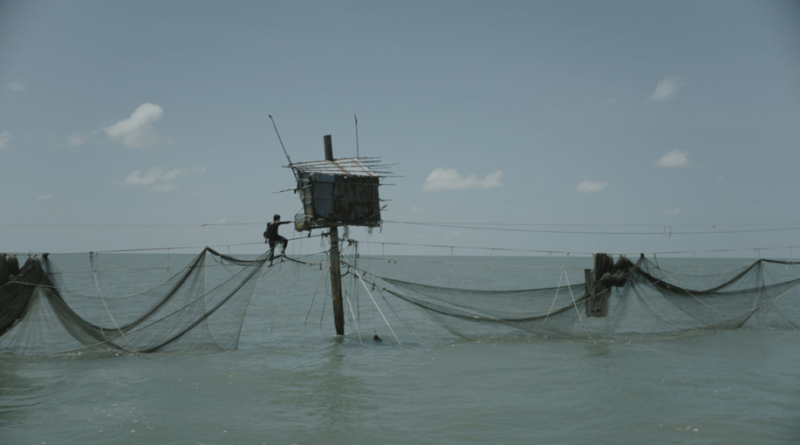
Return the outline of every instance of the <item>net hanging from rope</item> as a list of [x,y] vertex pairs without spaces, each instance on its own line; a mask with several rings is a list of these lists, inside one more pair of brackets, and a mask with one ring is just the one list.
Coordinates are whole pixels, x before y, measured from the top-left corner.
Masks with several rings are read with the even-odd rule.
[[27,355],[43,355],[63,353],[101,355],[163,351],[219,351],[236,349],[247,308],[263,269],[269,262],[269,252],[253,260],[243,260],[221,254],[210,248],[206,248],[182,268],[176,268],[176,256],[162,255],[136,255],[136,263],[142,267],[130,268],[131,255],[89,255],[88,262],[85,256],[64,255],[54,259],[31,257],[20,268],[16,257],[0,254],[0,352]]
[[[685,331],[748,328],[781,329],[797,329],[800,325],[800,264],[784,261],[758,260],[736,270],[718,274],[689,274],[666,270],[644,257],[633,263],[623,257],[617,264],[617,274],[603,278],[614,284],[602,295],[593,295],[585,285],[563,271],[559,285],[555,287],[521,290],[481,290],[440,287],[383,277],[378,277],[392,286],[383,289],[391,294],[421,309],[442,327],[463,338],[473,339],[496,335],[540,335],[558,337],[608,337],[676,335]],[[596,316],[595,305],[599,298],[607,298],[607,307],[602,316]]]

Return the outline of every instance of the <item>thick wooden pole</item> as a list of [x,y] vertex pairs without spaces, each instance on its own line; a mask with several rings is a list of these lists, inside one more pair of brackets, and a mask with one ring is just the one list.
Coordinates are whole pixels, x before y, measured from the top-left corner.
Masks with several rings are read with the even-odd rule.
[[[331,291],[332,295],[335,327],[337,335],[345,335],[344,326],[344,314],[342,293],[340,260],[338,227],[332,226],[329,231],[331,246],[329,257],[330,265]],[[325,154],[325,159],[329,161],[333,161],[333,159],[331,135],[324,136]]]
[[607,273],[613,274],[614,270],[613,258],[605,253],[596,253],[594,256],[593,270],[586,270],[585,274],[587,291],[593,297],[587,302],[586,309],[586,315],[589,317],[605,317],[608,313],[608,300],[611,288],[602,281],[603,276]]

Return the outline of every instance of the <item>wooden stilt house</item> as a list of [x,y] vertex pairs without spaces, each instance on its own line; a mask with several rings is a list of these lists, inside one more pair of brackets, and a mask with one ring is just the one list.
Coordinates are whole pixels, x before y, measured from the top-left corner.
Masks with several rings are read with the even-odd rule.
[[379,186],[389,172],[381,171],[380,158],[346,158],[340,159],[297,163],[291,165],[297,180],[297,189],[304,209],[295,216],[295,228],[299,231],[338,226],[354,226],[375,227],[381,225],[381,200],[379,196]]

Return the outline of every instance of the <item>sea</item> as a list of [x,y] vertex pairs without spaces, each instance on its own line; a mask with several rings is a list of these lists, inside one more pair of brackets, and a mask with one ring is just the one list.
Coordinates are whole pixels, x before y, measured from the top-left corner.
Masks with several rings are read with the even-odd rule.
[[[277,262],[256,289],[244,320],[238,350],[226,352],[151,353],[100,358],[0,356],[0,445],[91,444],[325,444],[765,444],[800,444],[800,331],[748,329],[694,333],[663,338],[590,339],[583,337],[556,339],[538,336],[497,336],[468,341],[449,333],[413,306],[362,283],[350,268],[343,279],[348,317],[345,336],[335,336],[325,261],[314,256],[298,258],[308,264]],[[442,286],[489,289],[517,289],[549,286],[566,277],[574,283],[583,282],[583,269],[592,267],[590,257],[388,256],[359,257],[355,265],[373,275]],[[172,272],[192,259],[192,255],[115,254],[115,265],[169,267]],[[745,259],[658,258],[662,265],[709,271],[717,267],[732,269],[752,260]],[[137,292],[138,282],[122,280],[117,286],[121,292]]]

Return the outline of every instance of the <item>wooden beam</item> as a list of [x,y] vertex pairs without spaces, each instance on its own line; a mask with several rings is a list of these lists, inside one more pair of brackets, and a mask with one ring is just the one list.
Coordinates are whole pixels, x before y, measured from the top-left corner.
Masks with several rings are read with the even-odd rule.
[[[331,287],[331,291],[333,302],[334,322],[337,335],[345,335],[344,326],[345,325],[342,291],[338,227],[332,225],[329,232],[331,246],[329,254]],[[333,161],[332,143],[330,135],[324,136],[325,158],[328,161]]]

